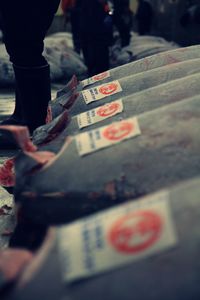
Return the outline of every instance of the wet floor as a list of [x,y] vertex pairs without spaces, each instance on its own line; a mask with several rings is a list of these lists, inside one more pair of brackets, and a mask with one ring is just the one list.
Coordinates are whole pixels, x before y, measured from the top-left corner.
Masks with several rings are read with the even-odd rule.
[[[4,188],[0,186],[0,249],[7,247],[11,234],[14,228],[15,223],[14,210],[14,204],[12,195],[7,192]],[[6,89],[0,89],[0,121],[6,118],[13,112],[14,106],[14,91],[10,87]],[[8,151],[0,149],[0,167],[5,160],[14,156],[18,152],[15,150],[8,150]],[[54,85],[52,91],[52,99],[54,99],[56,94],[57,90],[63,86],[59,85]]]
[[[8,244],[9,239],[13,230],[15,222],[14,213],[13,199],[12,195],[8,193],[5,189],[0,186],[0,248],[5,248]],[[0,92],[0,121],[2,120],[11,114],[13,110],[14,104],[14,92],[10,89],[1,89]],[[9,157],[11,157],[15,155],[16,151],[12,151],[0,150],[0,165],[2,165],[5,160]]]

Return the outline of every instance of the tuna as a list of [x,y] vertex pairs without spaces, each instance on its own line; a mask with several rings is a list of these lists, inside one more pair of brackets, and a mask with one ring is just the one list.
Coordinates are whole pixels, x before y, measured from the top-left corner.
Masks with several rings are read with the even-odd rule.
[[51,103],[55,106],[55,104],[59,105],[60,111],[58,108],[56,113],[54,112],[54,108],[52,108],[54,118],[55,117],[62,112],[64,108],[70,108],[70,114],[73,115],[83,112],[91,108],[97,107],[102,103],[106,103],[120,98],[128,96],[147,89],[175,79],[182,78],[188,75],[198,73],[200,64],[196,61],[191,60],[181,63],[166,66],[142,73],[121,78],[117,81],[114,81],[88,89],[78,93],[73,94],[74,98],[72,101],[72,97],[64,96]]
[[37,299],[78,300],[92,299],[101,300],[130,300],[134,299],[147,300],[165,300],[174,299],[179,300],[200,299],[199,279],[200,275],[199,263],[200,239],[199,229],[200,225],[200,203],[199,199],[200,185],[200,180],[196,179],[182,184],[138,200],[137,202],[130,202],[73,223],[66,226],[56,227],[49,232],[49,236],[39,252],[23,273],[18,282],[17,286],[7,299],[12,300],[33,300]]
[[[123,98],[122,99],[123,110],[119,114],[115,115],[115,110],[112,115],[109,110],[109,119],[102,118],[102,125],[108,124],[109,122],[114,121],[143,113],[150,110],[193,96],[199,93],[199,73],[175,80],[153,87]],[[56,142],[51,143],[51,152],[57,153],[64,143],[67,136],[79,132],[78,120],[82,118],[81,115],[77,115],[70,117],[70,110],[68,113],[65,109],[64,112],[54,119],[48,124],[39,128],[34,133],[33,140],[36,145],[48,143],[53,140]],[[14,180],[13,175],[7,167],[7,163],[0,169],[1,184],[7,188],[7,189],[13,185]],[[112,102],[109,106],[108,102],[110,101],[109,97],[92,103],[87,107],[94,107],[100,103],[108,105],[108,107],[114,107]],[[94,112],[94,110],[87,111],[86,116],[87,117],[88,112],[91,116]],[[101,125],[98,124],[90,125],[91,129]],[[88,127],[80,129],[84,132]],[[179,72],[177,67],[172,70]],[[151,82],[151,77],[149,77],[149,82]],[[104,108],[99,107],[99,111]],[[197,60],[191,60],[192,63]],[[144,81],[142,85],[146,85]],[[120,101],[114,101],[118,103]],[[5,167],[7,171],[5,173]]]
[[[112,69],[107,72],[98,75],[80,82],[78,86],[78,91],[82,90],[85,87],[89,85],[98,83],[99,84],[107,83],[107,82],[120,79],[121,78],[143,72],[149,70],[175,63],[197,58],[200,58],[200,45],[193,46],[180,48],[153,55],[140,60],[129,63]],[[71,90],[72,86],[71,87],[71,80],[64,88],[57,92],[57,96],[59,97],[63,95]]]
[[131,198],[137,198],[183,180],[199,175],[200,169],[200,137],[199,133],[200,127],[200,97],[196,97],[146,113],[140,115],[136,118],[130,118],[82,133],[68,138],[60,152],[54,158],[50,155],[48,159],[42,161],[39,157],[42,150],[51,151],[51,142],[45,148],[40,148],[40,152],[26,152],[20,155],[16,161],[16,177],[15,198],[23,207],[25,215],[36,222],[49,224],[67,222],[117,204],[126,201]]
[[135,54],[134,52],[133,59],[135,60],[139,60],[146,57],[163,52],[170,51],[173,49],[177,49],[179,47],[173,46],[169,44],[163,45],[154,45],[148,44],[150,45],[145,45],[147,46],[143,49],[139,47],[138,48],[136,52]]
[[[200,93],[200,87],[199,83],[200,77],[200,73],[198,73],[193,75],[184,77],[176,80],[170,81],[148,89],[145,89],[140,92],[122,98],[123,111],[116,115],[111,113],[109,119],[105,120],[102,117],[101,124],[107,124],[112,121],[116,121],[120,119],[143,113],[160,107],[172,103],[194,96]],[[70,118],[71,110],[66,111],[55,119],[50,123],[37,129],[33,135],[33,140],[35,144],[43,144],[48,142],[55,138],[55,136],[59,134],[59,138],[55,142],[55,150],[51,149],[53,151],[57,152],[62,145],[67,136],[75,133],[79,131],[79,119],[82,119],[81,115],[75,115]],[[113,100],[109,97],[89,104],[86,114],[87,118],[94,114],[94,108],[98,109],[97,106],[107,105]],[[87,106],[86,104],[78,102],[74,104],[81,113],[86,109],[80,109]],[[100,124],[91,125],[88,121],[88,125],[90,124],[90,128],[94,128]],[[145,85],[147,81],[141,81],[140,86]],[[80,129],[83,131],[88,129],[88,127]],[[60,133],[64,127],[65,128],[61,134]],[[151,81],[151,77],[149,77],[149,82]],[[109,106],[112,107],[112,102]],[[118,102],[118,100],[114,102]]]

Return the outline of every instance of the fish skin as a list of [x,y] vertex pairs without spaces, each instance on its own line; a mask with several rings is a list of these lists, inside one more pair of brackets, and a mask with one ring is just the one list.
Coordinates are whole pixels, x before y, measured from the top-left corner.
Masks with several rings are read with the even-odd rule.
[[[193,299],[197,300],[200,296],[200,287],[198,283],[200,274],[198,261],[199,257],[199,244],[200,236],[199,232],[200,220],[200,211],[199,194],[200,178],[174,186],[169,189],[169,200],[170,208],[174,229],[177,236],[177,244],[173,247],[141,259],[135,262],[124,265],[120,268],[93,276],[86,280],[81,280],[72,284],[68,285],[63,282],[63,266],[64,262],[61,256],[57,238],[56,237],[59,233],[59,226],[51,230],[51,236],[48,242],[45,242],[43,246],[18,282],[18,286],[12,291],[9,300],[32,300],[45,298],[51,300],[57,299],[60,300],[82,300],[86,299],[109,300],[133,300],[133,294],[136,299],[145,300],[158,300],[179,299],[184,300]],[[28,285],[25,280],[26,274],[30,274]],[[38,266],[35,272],[33,266]],[[48,281],[48,289],[46,284]]]
[[[200,59],[195,59],[193,60],[185,61],[180,63],[176,63],[149,71],[147,71],[143,74],[138,74],[130,78],[128,76],[123,82],[130,80],[131,89],[130,95],[124,96],[127,94],[122,93],[114,95],[112,97],[101,99],[100,101],[94,102],[88,105],[85,104],[83,99],[79,95],[79,98],[75,100],[74,109],[72,105],[72,110],[68,109],[68,116],[72,115],[74,114],[74,110],[79,113],[96,107],[103,104],[110,102],[114,99],[118,99],[118,97],[122,97],[124,102],[127,99],[133,98],[133,102],[139,96],[143,94],[145,97],[150,91],[150,96],[154,88],[155,93],[163,93],[160,89],[165,89],[167,94],[168,86],[174,86],[174,90],[177,90],[176,84],[179,85],[184,97],[184,93],[187,96],[190,92],[192,95],[192,91],[188,84],[189,81],[195,80],[195,76],[190,78],[187,76],[198,75],[200,64]],[[56,117],[59,120],[61,114],[67,110],[60,104],[57,98],[55,105],[53,101],[52,108],[54,118],[52,122],[36,129],[33,134],[33,140],[36,144],[43,143],[48,137],[48,132],[50,132],[57,122]],[[66,95],[59,98],[62,103],[63,100],[67,103],[69,99]],[[198,87],[193,87],[193,95],[198,92]],[[145,110],[137,112],[136,109],[135,114],[140,113],[145,111]],[[180,86],[182,84],[186,87],[185,88]],[[178,79],[183,81],[173,81]],[[141,102],[145,101],[143,98]],[[162,85],[166,83],[166,86]],[[54,106],[56,109],[54,110]],[[172,91],[174,93],[176,92]]]
[[[21,202],[28,216],[37,222],[58,223],[67,222],[128,200],[130,198],[137,198],[184,180],[192,178],[198,175],[200,171],[200,159],[199,155],[200,145],[200,138],[199,134],[200,126],[199,119],[200,115],[199,96],[139,115],[138,120],[141,131],[141,135],[110,147],[92,153],[83,157],[79,156],[74,138],[66,144],[53,160],[33,174],[27,167],[30,159],[27,154],[21,154],[16,161],[16,178],[15,197],[16,201]],[[21,164],[25,165],[23,174]]]
[[[127,76],[122,78],[118,80],[121,87],[123,91],[117,92],[119,93],[112,94],[100,100],[95,101],[88,104],[87,105],[81,92],[76,99],[71,107],[68,107],[71,116],[75,115],[93,108],[97,107],[102,104],[106,103],[131,95],[135,94],[142,91],[144,92],[149,88],[155,87],[160,85],[174,80],[183,78],[190,75],[199,73],[199,62],[190,60],[185,62],[169,65],[134,75]],[[113,82],[109,82],[109,84]]]
[[[199,83],[200,77],[200,73],[196,73],[198,74],[189,75],[185,77],[164,83],[154,87],[147,89],[143,90],[139,92],[122,98],[124,108],[123,112],[115,116],[102,121],[101,123],[97,123],[88,127],[79,130],[77,119],[77,115],[70,116],[70,110],[67,111],[69,120],[65,128],[53,142],[53,139],[50,146],[51,150],[57,153],[65,141],[67,136],[72,135],[102,126],[118,120],[132,116],[135,116],[160,107],[173,103],[177,102],[190,97],[194,97],[200,93],[200,88]],[[33,135],[33,142],[36,144],[45,144],[45,141],[51,139],[51,128],[55,126],[56,119],[51,123],[38,128]],[[102,99],[97,104],[102,105],[106,104],[112,101],[108,98],[106,100]],[[59,120],[63,118],[61,115],[58,119]],[[95,102],[93,108],[96,108],[96,104]]]
[[[101,84],[105,83],[125,77],[130,75],[137,74],[143,72],[174,63],[186,61],[191,59],[200,58],[200,44],[192,46],[181,48],[170,50],[165,52],[152,55],[145,58],[142,58],[138,60],[109,70],[111,76],[102,80],[97,82],[90,85],[88,85],[92,87]],[[82,81],[78,83],[73,77],[66,85],[64,88],[58,91],[57,97],[59,97],[73,90],[75,85],[78,92],[89,87],[83,87]]]

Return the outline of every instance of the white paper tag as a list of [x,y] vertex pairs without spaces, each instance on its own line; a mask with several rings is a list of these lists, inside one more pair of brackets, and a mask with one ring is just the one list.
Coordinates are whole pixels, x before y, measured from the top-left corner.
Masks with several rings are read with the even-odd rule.
[[85,155],[106,147],[122,142],[124,140],[132,138],[137,136],[141,134],[138,122],[136,117],[131,118],[127,119],[121,121],[112,123],[108,125],[92,130],[76,135],[75,138],[77,146],[78,151],[80,156]]
[[177,244],[177,237],[175,233],[175,228],[171,213],[169,202],[169,193],[165,191],[147,197],[137,201],[130,202],[97,214],[91,217],[83,219],[68,226],[64,226],[58,229],[58,244],[62,265],[64,280],[68,282],[110,270],[142,259],[170,248]]
[[82,81],[81,80],[81,84],[83,88],[97,82],[110,77],[110,72],[108,71],[101,73],[89,78]]
[[88,104],[94,101],[97,101],[104,98],[114,94],[118,93],[122,91],[121,85],[120,85],[119,81],[114,81],[106,84],[100,85],[96,87],[88,89],[85,90],[81,92],[86,104]]
[[123,110],[123,103],[121,99],[116,101],[111,102],[99,107],[80,114],[77,116],[77,120],[79,128],[83,128],[91,125],[106,119],[122,112]]

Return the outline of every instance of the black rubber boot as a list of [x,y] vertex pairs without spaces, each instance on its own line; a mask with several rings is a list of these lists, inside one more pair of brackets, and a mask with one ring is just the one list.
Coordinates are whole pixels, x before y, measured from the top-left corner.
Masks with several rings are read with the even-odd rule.
[[39,67],[25,68],[14,65],[14,69],[17,88],[21,109],[22,117],[22,123],[29,127],[30,133],[38,127],[44,124],[46,119],[48,103],[51,99],[50,71],[49,65]]
[[[49,65],[41,66],[42,67],[25,68],[13,65],[14,70],[16,82],[16,107],[14,112],[12,116],[8,119],[2,122],[0,125],[23,125],[28,127],[31,134],[38,127],[44,124],[46,119],[47,111],[48,104],[51,99],[50,71]],[[14,149],[19,147],[15,142],[12,135],[5,131],[0,131],[0,149]]]
[[16,86],[15,93],[15,106],[13,114],[6,119],[0,122],[0,125],[23,125],[22,114],[21,104],[20,102],[19,95],[17,87]]

